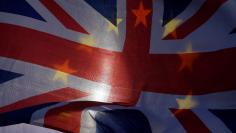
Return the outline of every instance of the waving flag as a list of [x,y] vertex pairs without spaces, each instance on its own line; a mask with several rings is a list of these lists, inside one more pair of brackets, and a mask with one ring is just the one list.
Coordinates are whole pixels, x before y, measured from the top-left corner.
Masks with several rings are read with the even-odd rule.
[[235,87],[236,63],[234,62],[236,41],[235,1],[230,0],[109,0],[0,0],[0,33],[1,37],[0,50],[0,126],[8,126],[21,123],[27,123],[54,129],[64,132],[122,132],[126,133],[137,132],[164,132],[191,132],[236,132],[236,127],[236,94]]

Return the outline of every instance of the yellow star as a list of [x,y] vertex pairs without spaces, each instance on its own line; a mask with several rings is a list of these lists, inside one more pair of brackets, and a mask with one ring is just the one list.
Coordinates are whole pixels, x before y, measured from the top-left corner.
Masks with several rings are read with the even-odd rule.
[[118,26],[122,21],[122,19],[121,18],[117,18],[117,22],[116,20],[117,24],[117,26],[116,26],[109,21],[107,19],[108,26],[107,31],[110,31],[108,32],[113,31],[118,35],[119,34],[118,29],[119,31]]
[[[182,21],[179,19],[175,19],[169,22],[169,23],[165,25],[163,35],[164,38],[166,36],[177,28]],[[177,33],[175,32],[173,32],[172,35],[174,38],[177,38]]]
[[[77,71],[75,70],[70,68],[68,64],[69,64],[69,63],[68,59],[63,65],[55,65],[55,68],[59,70],[57,72],[56,70],[55,76],[54,74],[53,80],[61,81],[65,84],[69,83],[68,82],[68,73],[73,73]],[[64,72],[61,71],[66,71]]]
[[188,69],[186,70],[192,71],[194,61],[198,58],[199,54],[195,53],[191,53],[193,52],[192,49],[192,45],[190,42],[187,47],[185,52],[187,53],[185,54],[179,54],[180,60],[181,58],[181,63],[179,69],[179,71],[182,71],[184,69]]
[[90,46],[95,46],[96,42],[94,38],[95,37],[90,36],[92,35],[87,35],[84,37],[80,38],[80,42],[83,44]]
[[151,10],[147,9],[144,9],[143,3],[141,2],[138,9],[133,9],[132,11],[136,17],[135,27],[140,24],[143,24],[146,28],[147,26],[147,20],[146,19],[147,15],[151,13]]
[[177,98],[176,100],[179,107],[177,108],[182,109],[191,109],[197,106],[198,104],[196,100],[195,102],[194,98],[193,100],[191,95],[187,95],[184,99],[181,99]]
[[56,71],[55,76],[54,74],[53,80],[61,81],[65,84],[69,83],[68,82],[68,74],[65,73],[60,71]]
[[71,114],[67,112],[61,112],[60,114],[59,112],[58,118],[61,119],[68,119],[66,118],[71,117]]

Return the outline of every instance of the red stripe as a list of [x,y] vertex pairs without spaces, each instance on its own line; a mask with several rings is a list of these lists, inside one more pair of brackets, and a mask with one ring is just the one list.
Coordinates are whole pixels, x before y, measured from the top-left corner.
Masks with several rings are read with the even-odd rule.
[[195,14],[185,22],[176,29],[163,38],[163,40],[169,40],[182,39],[189,35],[190,34],[198,28],[208,20],[209,20],[212,15],[216,12],[221,5],[224,5],[222,4],[228,0],[206,0],[206,1],[202,6],[197,12],[196,14]]
[[35,96],[30,97],[23,100],[17,101],[17,102],[0,108],[0,113],[2,113],[7,112],[24,108],[47,103],[58,102],[62,102],[79,98],[83,97],[88,96],[88,94],[84,92],[82,92],[76,89],[68,88],[65,88],[57,90],[53,91],[50,91],[50,92]]
[[48,111],[45,116],[44,121],[44,126],[46,127],[55,129],[60,131],[72,133],[79,133],[80,131],[81,116],[82,112],[85,108],[102,105],[106,105],[104,103],[90,102],[74,102],[76,103],[71,103],[67,105],[60,107],[55,108]]
[[89,34],[84,28],[80,26],[80,24],[75,21],[68,13],[64,11],[64,9],[59,6],[61,5],[59,5],[53,0],[41,0],[41,1],[55,16],[64,26],[72,30],[73,30],[87,34]]
[[127,10],[126,15],[126,35],[124,49],[122,53],[116,53],[116,57],[118,57],[115,63],[114,68],[114,73],[111,78],[112,80],[110,84],[114,85],[111,91],[112,96],[111,97],[111,101],[122,101],[124,102],[129,101],[129,103],[135,104],[139,97],[142,88],[144,87],[146,79],[146,69],[148,62],[147,58],[149,58],[149,48],[151,32],[152,12],[146,16],[147,27],[142,24],[136,26],[135,24],[137,19],[135,15],[132,11],[134,9],[138,9],[142,1],[145,10],[152,10],[152,1],[147,0],[143,1],[137,0],[138,1],[130,0],[126,0],[126,7]]
[[[171,111],[179,121],[182,125],[186,131],[188,133],[211,133],[211,132],[204,124],[191,110],[187,109],[170,109]],[[177,112],[179,113],[174,113]]]
[[[236,62],[234,62],[236,55],[236,48],[229,48],[231,49],[220,50],[222,51],[203,53],[199,53],[199,55],[193,63],[192,71],[185,70],[179,71],[182,62],[180,56],[175,54],[151,55],[148,71],[150,69],[146,89],[148,91],[161,92],[166,93],[183,94],[187,94],[191,91],[193,95],[204,94],[214,92],[218,92],[230,90],[236,90],[235,74],[236,76]],[[182,54],[182,56],[190,56],[193,54]]]
[[[114,90],[120,93],[112,93],[112,97],[118,101],[133,100],[140,94],[140,88],[144,88],[148,91],[177,94],[187,94],[191,91],[193,95],[222,91],[233,90],[236,88],[235,78],[236,72],[236,62],[232,61],[236,58],[236,47],[215,52],[199,53],[198,57],[194,62],[192,71],[179,71],[179,67],[181,66],[181,57],[177,54],[160,54],[152,55],[136,53],[136,54],[112,52],[79,44],[44,33],[16,26],[4,24],[0,24],[0,28],[1,32],[0,35],[2,38],[0,48],[0,56],[8,57],[29,62],[51,68],[58,69],[65,72],[68,71],[57,68],[57,65],[64,64],[67,59],[69,62],[69,67],[78,71],[72,74],[74,75],[97,82],[102,82],[111,85]],[[184,54],[181,56],[188,56],[191,54]],[[14,33],[14,41],[12,38],[12,33]]]
[[[0,45],[0,55],[3,56],[17,59],[33,63],[52,68],[56,68],[55,65],[62,64],[67,60],[69,60],[69,64],[71,68],[77,70],[77,72],[72,74],[94,81],[108,83],[122,92],[133,94],[140,91],[134,89],[131,91],[127,92],[130,88],[143,87],[144,83],[146,90],[151,91],[178,94],[187,94],[191,91],[193,94],[201,94],[220,91],[232,90],[236,88],[236,85],[234,81],[234,75],[236,75],[236,62],[231,61],[236,57],[236,49],[234,48],[224,50],[215,52],[201,53],[195,62],[191,72],[185,71],[179,71],[181,61],[178,54],[166,54],[143,56],[133,55],[111,52],[78,44],[43,33],[19,27],[2,24],[0,25],[2,40],[1,38],[2,44],[8,44],[6,45]],[[15,36],[13,41],[11,37],[12,32]],[[106,75],[109,80],[104,80],[104,75]],[[105,68],[104,63],[108,63]],[[183,56],[188,56],[188,54],[184,54]],[[31,36],[30,40],[27,36]],[[113,94],[118,96],[120,94]],[[140,61],[141,58],[144,62]],[[23,35],[27,37],[22,37]]]

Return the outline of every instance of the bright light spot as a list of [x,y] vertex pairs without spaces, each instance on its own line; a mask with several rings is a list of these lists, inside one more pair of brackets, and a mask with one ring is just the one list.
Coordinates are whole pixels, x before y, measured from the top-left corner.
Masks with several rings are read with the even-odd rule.
[[110,92],[108,88],[104,87],[106,88],[96,89],[92,92],[94,102],[95,101],[106,102],[107,101],[109,96],[109,92]]

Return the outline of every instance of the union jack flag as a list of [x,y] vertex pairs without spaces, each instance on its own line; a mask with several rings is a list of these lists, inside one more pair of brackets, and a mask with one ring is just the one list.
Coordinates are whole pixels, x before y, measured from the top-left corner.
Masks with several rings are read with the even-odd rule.
[[220,133],[236,132],[236,84],[235,80],[236,70],[236,63],[234,59],[236,55],[236,27],[235,0],[105,0],[0,0],[0,7],[0,96],[0,132],[4,132],[1,127],[22,123],[26,123],[72,133],[80,132],[85,133],[90,132],[144,133],[158,133],[209,132]]

